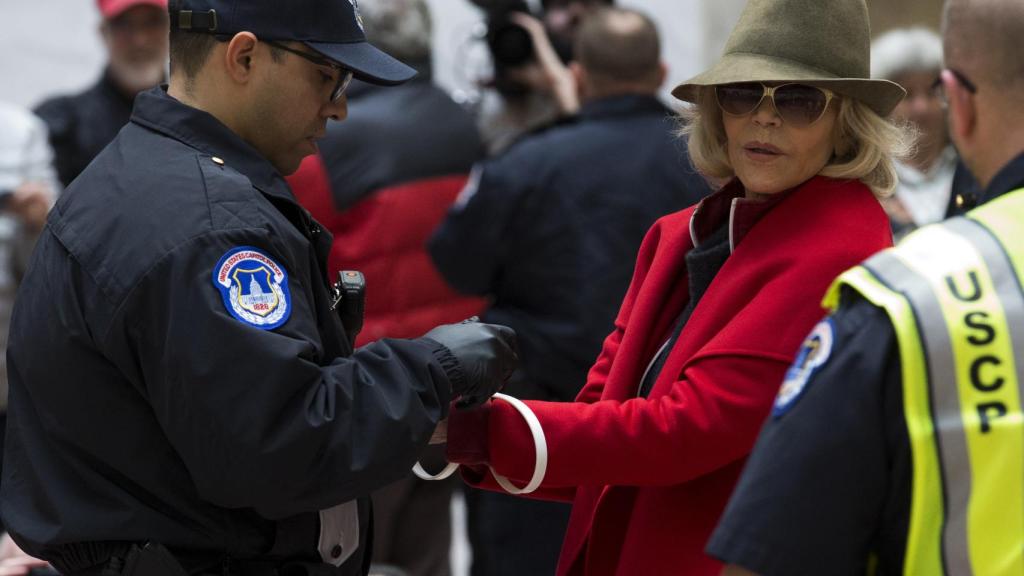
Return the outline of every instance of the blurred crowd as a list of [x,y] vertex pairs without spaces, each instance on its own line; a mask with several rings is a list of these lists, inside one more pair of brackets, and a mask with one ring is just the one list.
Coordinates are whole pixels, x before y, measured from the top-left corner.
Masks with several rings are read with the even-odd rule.
[[[418,70],[417,77],[403,86],[384,89],[355,81],[348,91],[348,118],[331,124],[317,151],[288,180],[296,197],[333,236],[329,271],[362,270],[368,285],[365,325],[358,342],[418,336],[432,327],[474,316],[516,329],[522,364],[505,389],[516,398],[570,402],[579,392],[626,295],[644,235],[658,219],[697,203],[722,182],[706,180],[691,164],[680,118],[657,97],[666,76],[657,28],[643,12],[614,8],[612,0],[543,0],[537,12],[520,2],[480,1],[488,26],[495,71],[483,106],[470,111],[433,83],[431,71],[431,17],[424,0],[368,0],[361,5],[368,40]],[[12,303],[33,242],[55,200],[129,120],[135,95],[166,81],[168,15],[163,0],[98,0],[108,64],[94,85],[77,94],[52,96],[30,111],[0,104],[0,348],[4,348]],[[452,529],[449,512],[453,490],[465,492],[473,576],[513,576],[553,574],[571,509],[568,504],[522,499],[461,486],[455,479],[430,484],[411,476],[375,493],[374,562],[378,575],[448,576]],[[886,31],[872,45],[872,77],[897,82],[908,92],[891,117],[917,133],[917,146],[897,163],[896,193],[881,200],[897,241],[915,229],[963,212],[975,205],[980,191],[952,145],[936,80],[944,64],[939,34],[921,27]],[[35,564],[4,545],[0,574],[26,574]],[[428,468],[443,466],[443,453],[422,459]],[[0,353],[0,394],[6,397],[6,370]]]

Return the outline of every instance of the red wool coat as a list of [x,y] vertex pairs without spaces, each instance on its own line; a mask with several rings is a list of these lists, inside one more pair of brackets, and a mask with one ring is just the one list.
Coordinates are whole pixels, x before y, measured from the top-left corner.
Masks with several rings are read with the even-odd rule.
[[[834,277],[892,243],[888,220],[872,194],[862,183],[816,177],[784,197],[747,231],[702,298],[672,350],[647,400],[636,397],[641,377],[689,298],[685,256],[692,248],[691,227],[694,207],[661,219],[650,230],[639,253],[634,277],[614,326],[575,403],[527,402],[543,425],[549,452],[547,475],[536,497],[573,501],[573,509],[558,568],[559,576],[613,576],[718,575],[722,566],[703,552],[786,372],[805,336],[824,314],[819,302]],[[493,401],[477,414],[453,413],[449,426],[449,452],[457,462],[460,438],[487,437],[490,466],[522,487],[535,467],[532,437],[520,414],[505,402]],[[483,467],[464,472],[465,479],[481,487],[500,489]]]

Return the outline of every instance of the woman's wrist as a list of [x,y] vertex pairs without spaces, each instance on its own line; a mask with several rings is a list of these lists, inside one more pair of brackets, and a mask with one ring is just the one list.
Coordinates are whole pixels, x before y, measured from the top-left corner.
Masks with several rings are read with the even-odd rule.
[[456,409],[452,407],[449,415],[447,432],[448,442],[446,450],[446,455],[449,462],[467,465],[481,465],[489,463],[489,455],[488,432],[491,403],[489,402],[471,409]]

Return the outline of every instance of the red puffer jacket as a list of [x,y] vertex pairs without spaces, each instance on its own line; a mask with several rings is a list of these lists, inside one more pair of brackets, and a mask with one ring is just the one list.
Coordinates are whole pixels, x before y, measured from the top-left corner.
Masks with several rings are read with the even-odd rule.
[[[636,397],[642,375],[689,299],[685,257],[692,247],[694,207],[661,219],[650,230],[639,253],[635,274],[614,328],[575,403],[526,402],[541,422],[550,455],[546,476],[537,497],[572,501],[574,505],[558,568],[559,576],[718,575],[722,566],[703,551],[790,364],[803,339],[824,313],[819,301],[835,276],[892,243],[886,216],[871,192],[862,183],[815,177],[779,201],[746,232],[697,305],[647,398]],[[487,438],[490,466],[522,487],[534,472],[533,439],[521,416],[506,402],[492,401],[480,412],[454,412],[449,423],[449,458],[472,462],[457,453],[475,437]],[[463,473],[467,481],[498,490],[492,476],[481,467]],[[734,200],[729,218],[730,226],[740,220]]]
[[467,180],[468,175],[452,175],[406,182],[376,191],[343,212],[337,211],[334,206],[328,177],[320,157],[315,155],[305,159],[300,168],[288,181],[300,202],[334,237],[327,270],[333,280],[339,270],[360,270],[364,275],[367,283],[364,326],[356,341],[357,347],[382,338],[417,338],[437,325],[456,322],[480,313],[486,304],[483,299],[460,296],[451,290],[436,270],[426,251],[426,241],[443,218]]

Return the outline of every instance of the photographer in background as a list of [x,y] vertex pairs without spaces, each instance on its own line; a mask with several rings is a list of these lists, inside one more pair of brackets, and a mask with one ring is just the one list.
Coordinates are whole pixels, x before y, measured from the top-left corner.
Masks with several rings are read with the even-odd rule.
[[488,30],[487,41],[494,65],[494,76],[482,102],[479,125],[489,153],[496,154],[504,150],[524,134],[551,124],[559,119],[576,113],[580,106],[574,79],[566,64],[572,59],[572,48],[578,27],[584,18],[596,9],[612,5],[614,0],[543,0],[540,18],[534,17],[524,0],[471,0],[485,12]]

